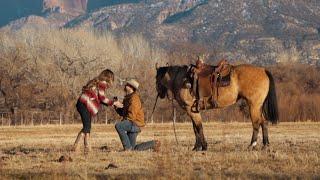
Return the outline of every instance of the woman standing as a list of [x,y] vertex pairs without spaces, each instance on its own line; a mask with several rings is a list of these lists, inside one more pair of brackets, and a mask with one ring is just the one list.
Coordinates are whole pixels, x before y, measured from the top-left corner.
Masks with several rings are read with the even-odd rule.
[[113,106],[113,101],[105,97],[105,91],[113,85],[114,79],[114,74],[111,70],[107,69],[102,71],[99,76],[89,81],[82,89],[82,93],[77,102],[76,106],[77,110],[80,114],[83,125],[82,129],[79,133],[73,146],[73,150],[77,152],[80,150],[79,144],[80,140],[84,137],[84,147],[85,153],[88,153],[91,149],[89,142],[91,126],[91,118],[97,114],[101,104],[109,106]]

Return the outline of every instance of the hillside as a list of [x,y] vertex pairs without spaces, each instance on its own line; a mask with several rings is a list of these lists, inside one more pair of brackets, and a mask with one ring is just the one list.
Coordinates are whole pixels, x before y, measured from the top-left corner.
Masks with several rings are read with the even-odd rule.
[[[49,8],[49,12],[44,15],[25,18],[12,22],[5,28],[13,30],[27,26],[35,26],[39,24],[47,26],[71,28],[80,27],[94,28],[100,31],[111,31],[119,35],[133,34],[140,33],[153,42],[160,44],[169,50],[173,44],[183,44],[187,42],[193,44],[199,44],[208,48],[218,59],[223,57],[233,60],[241,60],[246,62],[265,65],[280,62],[294,61],[319,65],[320,55],[320,2],[316,0],[305,1],[301,0],[261,0],[257,1],[245,0],[232,1],[212,0],[148,0],[144,1],[134,0],[108,1],[104,2],[96,0],[75,0],[71,3],[63,0],[58,1],[46,0],[52,2],[45,4],[42,11]],[[74,9],[78,9],[79,14],[74,14]]]
[[197,0],[191,1],[177,1],[148,1],[144,3],[132,4],[124,4],[110,7],[106,7],[85,15],[79,17],[69,22],[65,27],[75,27],[84,26],[102,30],[110,30],[120,34],[136,33],[140,32],[145,36],[157,42],[167,45],[171,43],[180,43],[189,42],[202,44],[209,47],[219,53],[232,59],[243,59],[248,62],[262,64],[268,64],[283,60],[285,54],[281,57],[278,57],[279,53],[293,54],[300,57],[289,57],[286,59],[300,59],[306,63],[312,64],[317,63],[320,58],[319,54],[320,48],[319,38],[320,24],[320,2],[312,1],[305,2],[301,0],[291,1],[262,0],[258,1],[240,0],[235,2],[218,0],[212,1]]

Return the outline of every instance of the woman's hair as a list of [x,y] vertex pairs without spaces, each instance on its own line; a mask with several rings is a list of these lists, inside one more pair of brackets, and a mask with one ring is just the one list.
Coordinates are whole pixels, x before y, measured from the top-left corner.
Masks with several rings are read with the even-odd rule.
[[100,81],[96,78],[93,79],[88,81],[86,85],[84,87],[83,85],[82,91],[84,92],[91,89],[91,88],[96,87],[97,87],[97,86],[99,82]]
[[102,71],[97,78],[99,81],[105,81],[109,83],[113,82],[114,80],[114,73],[109,69],[105,69],[107,70]]
[[110,83],[114,81],[114,73],[109,69],[107,69],[103,71],[99,74],[100,75],[91,80],[87,82],[87,83],[82,89],[83,92],[89,90],[93,87],[97,87],[98,83],[101,81],[107,81],[105,82]]

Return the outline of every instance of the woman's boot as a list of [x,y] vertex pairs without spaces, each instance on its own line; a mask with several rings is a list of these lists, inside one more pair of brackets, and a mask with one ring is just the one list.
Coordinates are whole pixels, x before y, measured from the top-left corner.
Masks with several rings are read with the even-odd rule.
[[72,151],[77,152],[81,151],[80,150],[80,146],[79,142],[80,142],[84,135],[84,134],[81,130],[78,134],[72,149]]

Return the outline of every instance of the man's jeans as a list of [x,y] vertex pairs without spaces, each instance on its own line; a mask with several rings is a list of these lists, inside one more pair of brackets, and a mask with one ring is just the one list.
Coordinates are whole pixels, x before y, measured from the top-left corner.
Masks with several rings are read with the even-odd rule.
[[123,120],[117,123],[116,123],[115,127],[118,133],[122,143],[124,149],[127,150],[134,150],[141,151],[151,149],[153,149],[155,145],[155,143],[154,141],[150,141],[146,142],[136,145],[136,138],[139,132],[141,132],[140,128],[131,121],[129,120]]

